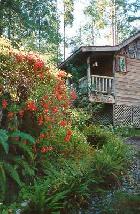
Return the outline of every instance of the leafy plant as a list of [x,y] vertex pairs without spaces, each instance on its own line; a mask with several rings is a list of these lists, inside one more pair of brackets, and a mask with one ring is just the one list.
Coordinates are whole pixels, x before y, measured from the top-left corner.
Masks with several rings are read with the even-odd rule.
[[[5,198],[6,194],[10,194],[8,184],[13,185],[14,188],[15,183],[19,186],[21,187],[24,181],[26,181],[25,176],[31,177],[34,176],[34,164],[33,166],[34,161],[34,157],[31,144],[35,143],[34,142],[34,139],[29,135],[19,131],[13,132],[9,132],[5,130],[1,129],[0,132],[1,133],[0,140],[1,147],[0,156],[0,175],[1,173],[0,180],[0,188],[3,194],[1,196],[1,200],[5,200]],[[23,144],[25,139],[27,144]],[[33,168],[30,167],[32,166]]]

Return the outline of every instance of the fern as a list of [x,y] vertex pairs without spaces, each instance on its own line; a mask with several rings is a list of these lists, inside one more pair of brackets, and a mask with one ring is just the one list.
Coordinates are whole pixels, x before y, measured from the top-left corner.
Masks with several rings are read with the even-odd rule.
[[2,146],[6,154],[8,154],[9,149],[8,138],[8,132],[6,130],[0,129],[0,143]]
[[21,181],[18,173],[15,167],[14,168],[11,164],[7,163],[3,163],[6,173],[10,175],[13,180],[20,186],[22,186],[22,182]]
[[34,144],[35,143],[35,139],[30,135],[26,133],[22,132],[18,130],[16,131],[14,131],[11,135],[11,137],[18,137],[16,136],[21,137],[21,139],[27,140],[31,143]]
[[13,161],[16,162],[14,163],[18,165],[18,167],[23,169],[25,173],[25,175],[34,176],[35,174],[35,170],[36,169],[32,168],[31,167],[27,161],[22,159],[20,158],[22,157],[13,157]]
[[[3,197],[6,191],[6,178],[5,171],[3,167],[3,163],[0,163],[0,189],[3,194],[0,195]],[[3,198],[2,197],[2,199],[3,199]]]
[[34,155],[31,149],[28,145],[24,144],[21,142],[15,142],[17,141],[13,142],[13,144],[17,146],[22,152],[22,154],[23,152],[25,156],[26,154],[26,157],[31,159],[32,161],[34,159]]

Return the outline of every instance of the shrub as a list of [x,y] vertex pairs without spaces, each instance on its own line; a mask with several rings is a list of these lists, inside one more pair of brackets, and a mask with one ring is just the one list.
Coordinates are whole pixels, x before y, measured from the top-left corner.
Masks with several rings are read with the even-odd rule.
[[91,125],[87,126],[86,125],[83,129],[83,132],[86,137],[87,135],[87,141],[93,146],[98,148],[102,148],[103,145],[107,143],[114,138],[114,136],[111,132],[107,131],[99,126]]

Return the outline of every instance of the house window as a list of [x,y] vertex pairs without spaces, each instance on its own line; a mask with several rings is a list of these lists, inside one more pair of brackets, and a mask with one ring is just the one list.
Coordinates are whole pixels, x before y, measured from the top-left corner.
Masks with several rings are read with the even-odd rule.
[[126,68],[126,60],[125,56],[116,56],[115,64],[115,68],[116,72],[126,72],[127,71]]

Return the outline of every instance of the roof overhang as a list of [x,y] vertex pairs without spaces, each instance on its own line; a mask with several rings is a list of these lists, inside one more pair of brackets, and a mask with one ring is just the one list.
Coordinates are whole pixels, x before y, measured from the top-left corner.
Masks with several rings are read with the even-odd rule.
[[82,58],[84,59],[83,61],[89,56],[96,55],[97,57],[98,53],[100,56],[100,54],[105,55],[109,54],[111,55],[117,51],[118,51],[118,47],[106,46],[83,46],[81,47],[71,55],[63,62],[59,65],[59,68],[63,68],[66,67],[67,63],[75,62],[78,58]]
[[112,55],[116,52],[117,52],[132,42],[136,39],[140,37],[140,30],[138,33],[130,37],[126,40],[121,43],[121,44],[114,46],[82,46],[71,55],[63,62],[59,65],[59,68],[65,68],[68,63],[70,63],[75,62],[78,58],[82,58],[82,56],[84,60],[89,56],[94,56],[100,54],[104,55],[111,54],[109,55],[113,54]]

